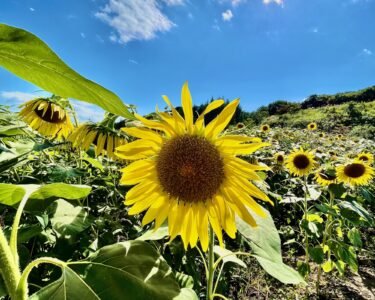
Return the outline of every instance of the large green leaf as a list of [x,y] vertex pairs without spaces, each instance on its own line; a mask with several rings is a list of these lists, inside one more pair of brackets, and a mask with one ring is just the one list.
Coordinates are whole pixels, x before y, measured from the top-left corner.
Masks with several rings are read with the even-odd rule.
[[272,218],[270,214],[267,210],[263,209],[266,214],[265,218],[260,217],[256,214],[252,214],[256,221],[258,226],[254,228],[249,225],[241,219],[237,217],[236,222],[238,230],[250,245],[254,253],[253,255],[258,261],[266,272],[283,283],[290,284],[295,284],[304,283],[303,279],[298,272],[283,263],[281,251],[281,243],[279,235]]
[[87,300],[96,299],[108,300],[119,299],[144,300],[145,299],[161,300],[176,299],[198,299],[193,291],[188,289],[180,290],[171,269],[165,261],[155,249],[144,241],[127,241],[102,248],[88,259],[84,261],[67,263],[63,270],[61,278],[49,285],[43,288],[31,296],[30,300],[45,299],[63,300],[72,299],[83,299]]
[[0,297],[2,297],[8,295],[5,285],[4,281],[3,281],[1,273],[0,274]]
[[21,187],[16,185],[0,183],[0,203],[5,205],[12,206],[20,202],[25,194],[25,189]]
[[60,200],[55,201],[53,205],[54,213],[50,220],[53,228],[61,234],[67,235],[71,235],[79,233],[83,231],[89,227],[93,223],[93,218],[89,216],[87,210],[79,206],[75,208],[72,204],[62,199],[58,199]]
[[119,97],[110,91],[78,74],[66,64],[41,40],[31,33],[21,29],[3,24],[0,24],[0,65],[9,71],[26,80],[42,88],[47,91],[65,98],[73,98],[95,104],[100,106],[107,111],[130,119],[134,119],[134,117],[129,111]]

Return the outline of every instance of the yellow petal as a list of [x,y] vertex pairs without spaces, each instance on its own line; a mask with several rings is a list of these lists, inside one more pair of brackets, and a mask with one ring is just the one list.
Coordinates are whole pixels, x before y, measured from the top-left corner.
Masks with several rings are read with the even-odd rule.
[[146,128],[138,127],[127,127],[120,129],[129,135],[133,136],[138,138],[150,140],[155,142],[158,144],[162,144],[163,142],[163,138],[156,132]]
[[158,200],[153,203],[147,211],[143,218],[142,223],[143,227],[144,226],[153,221],[156,217],[160,211],[161,207],[163,207],[163,206],[167,200],[163,197],[160,197]]
[[207,251],[209,242],[208,235],[208,216],[207,211],[203,204],[199,203],[198,206],[199,215],[198,216],[199,227],[198,228],[200,243],[203,251]]
[[137,140],[127,144],[117,147],[116,150],[115,154],[119,157],[125,159],[134,160],[146,158],[155,155],[160,148],[158,145],[151,141],[141,139],[143,140]]
[[221,106],[225,103],[224,100],[220,99],[216,100],[215,100],[209,103],[206,108],[201,115],[200,114],[197,120],[196,119],[195,125],[198,130],[202,128],[204,124],[204,116],[208,113],[217,108]]
[[234,155],[245,155],[250,154],[258,150],[258,149],[271,145],[268,143],[252,143],[250,144],[239,144],[225,145],[221,145],[219,146],[221,150],[222,151],[227,154]]
[[187,131],[191,133],[193,128],[193,113],[192,108],[193,110],[192,104],[192,100],[190,92],[188,87],[188,83],[186,81],[183,86],[181,95],[182,105],[185,121]]

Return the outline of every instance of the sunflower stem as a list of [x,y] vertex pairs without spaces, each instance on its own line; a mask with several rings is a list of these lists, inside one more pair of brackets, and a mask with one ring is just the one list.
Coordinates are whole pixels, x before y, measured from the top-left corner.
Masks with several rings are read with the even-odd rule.
[[20,272],[14,260],[13,254],[2,229],[0,224],[0,276],[2,276],[8,293],[11,298],[14,299],[18,283],[21,276]]
[[209,235],[209,239],[208,258],[208,265],[207,284],[207,300],[213,300],[213,292],[214,272],[214,233],[212,228],[210,226]]
[[[304,176],[304,185],[305,189],[304,194],[304,214],[305,224],[308,224],[308,212],[307,193],[308,193],[307,186],[307,176]],[[308,233],[306,229],[304,230],[305,234],[305,263],[309,268],[309,254],[308,250],[309,246],[309,242]],[[308,279],[309,273],[309,269],[306,275],[306,279]]]

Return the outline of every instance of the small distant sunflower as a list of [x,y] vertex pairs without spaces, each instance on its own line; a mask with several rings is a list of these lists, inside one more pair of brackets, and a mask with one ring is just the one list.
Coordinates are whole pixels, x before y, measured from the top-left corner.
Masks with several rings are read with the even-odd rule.
[[309,151],[305,151],[301,148],[302,149],[294,149],[288,156],[286,160],[286,166],[289,171],[294,175],[301,177],[309,174],[314,168],[316,163],[314,159],[314,155],[313,152]]
[[193,122],[192,101],[187,83],[184,83],[181,94],[184,119],[167,98],[163,96],[172,113],[158,112],[159,120],[148,120],[136,114],[136,118],[142,122],[146,128],[123,128],[126,133],[139,139],[117,148],[115,153],[121,158],[135,161],[122,170],[123,174],[120,183],[124,185],[135,185],[125,195],[125,205],[131,205],[128,214],[133,215],[146,211],[142,221],[143,226],[154,221],[156,230],[168,219],[168,228],[171,241],[180,234],[185,247],[195,247],[199,239],[203,250],[206,251],[209,243],[208,232],[210,224],[221,245],[223,245],[222,229],[233,239],[237,230],[235,220],[235,214],[252,226],[256,226],[255,220],[246,207],[250,208],[252,212],[264,216],[264,212],[254,198],[272,203],[267,196],[250,181],[261,179],[255,171],[268,169],[268,167],[251,164],[237,157],[239,155],[247,155],[267,145],[258,138],[235,135],[221,135],[235,112],[240,100],[235,100],[229,103],[216,118],[207,125],[204,122],[204,115],[224,104],[224,100],[216,100],[210,103],[202,114]]
[[263,132],[269,132],[270,130],[270,126],[267,124],[263,124],[262,126],[261,124],[260,130]]
[[321,132],[320,131],[319,136],[320,138],[324,138],[325,137],[325,133]]
[[236,124],[236,128],[239,129],[241,129],[245,127],[245,124],[241,122],[240,122]]
[[370,165],[374,162],[374,155],[370,153],[363,152],[359,154],[358,154],[356,158],[356,159],[361,161]]
[[108,155],[106,156],[113,159],[117,159],[117,157],[114,153],[116,148],[127,143],[126,135],[107,126],[107,122],[103,122],[105,123],[97,124],[87,123],[79,126],[68,138],[68,139],[72,144],[74,148],[80,148],[85,151],[89,149],[92,144],[95,146],[95,156],[104,155]]
[[322,186],[328,186],[331,184],[336,184],[337,182],[337,177],[334,169],[319,169],[315,174],[315,178],[318,184],[319,184]]
[[370,182],[374,175],[374,169],[365,163],[358,160],[353,161],[353,162],[338,166],[336,170],[338,181],[352,186],[362,185],[366,185]]
[[313,123],[309,123],[307,126],[307,129],[313,131],[317,129],[317,124],[315,122],[311,122]]
[[274,156],[275,162],[280,165],[284,164],[285,158],[284,154],[279,152],[280,153],[276,153]]
[[49,98],[38,98],[25,103],[20,106],[22,108],[19,114],[22,120],[28,124],[32,128],[44,136],[59,139],[66,138],[74,128],[72,124],[66,108],[68,104],[67,100],[56,96],[53,96]]
[[343,137],[343,135],[342,134],[338,134],[336,137],[337,140],[341,140]]

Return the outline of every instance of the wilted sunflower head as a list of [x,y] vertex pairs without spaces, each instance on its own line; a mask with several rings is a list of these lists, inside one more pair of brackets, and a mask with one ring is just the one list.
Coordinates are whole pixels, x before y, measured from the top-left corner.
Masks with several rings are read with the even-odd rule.
[[336,184],[337,182],[337,178],[335,170],[333,168],[329,168],[325,169],[321,168],[323,169],[319,169],[315,174],[315,178],[318,184],[319,184],[322,186],[328,186],[331,184]]
[[362,152],[357,155],[356,159],[370,165],[374,162],[374,155],[370,153],[364,152]]
[[79,148],[85,151],[89,149],[92,144],[95,148],[95,156],[105,155],[109,158],[113,159],[117,159],[117,156],[114,154],[116,147],[120,146],[127,143],[127,136],[118,131],[103,125],[99,124],[86,123],[86,124],[81,125],[77,128],[74,131],[68,138],[74,148]]
[[336,172],[339,183],[340,182],[347,184],[351,186],[366,185],[371,181],[374,175],[374,169],[367,164],[362,162],[363,161],[355,160],[351,162],[344,165],[341,165],[336,168]]
[[263,124],[262,126],[261,124],[260,130],[263,132],[269,132],[270,130],[270,126],[267,124]]
[[21,105],[22,108],[19,114],[22,120],[28,124],[32,128],[44,136],[59,139],[66,138],[74,128],[70,120],[70,118],[66,108],[68,104],[67,100],[57,96],[53,96],[49,98],[38,98],[27,102]]
[[316,164],[313,152],[309,151],[306,151],[301,148],[302,149],[294,149],[288,156],[286,160],[286,166],[290,173],[294,175],[299,176],[301,177],[309,174],[314,168]]
[[313,123],[309,123],[307,126],[307,129],[312,131],[317,129],[317,124],[315,122],[311,122]]
[[284,164],[285,158],[284,154],[279,152],[280,153],[276,153],[274,156],[274,159],[276,163],[277,164],[281,165]]
[[243,129],[245,126],[245,124],[241,122],[240,122],[236,124],[236,128],[239,129]]
[[157,112],[159,120],[149,120],[135,114],[145,127],[141,128],[123,128],[126,133],[139,139],[117,148],[115,153],[121,158],[135,161],[122,170],[123,174],[120,183],[126,185],[135,185],[125,195],[125,204],[130,205],[129,214],[133,215],[146,211],[142,223],[145,225],[154,221],[156,230],[167,219],[170,239],[180,235],[186,249],[188,245],[195,247],[199,238],[203,251],[208,249],[208,229],[210,224],[221,245],[223,244],[222,229],[233,239],[236,233],[235,214],[253,226],[257,225],[248,208],[257,214],[264,216],[264,211],[254,198],[270,202],[269,198],[253,184],[250,180],[261,180],[256,171],[269,169],[265,166],[250,164],[236,156],[250,154],[267,145],[258,138],[236,135],[222,135],[221,133],[229,123],[237,108],[239,100],[231,101],[217,117],[208,124],[204,124],[204,115],[224,104],[224,100],[216,100],[208,104],[203,113],[194,121],[192,100],[187,83],[184,83],[181,96],[184,117],[176,110],[167,97],[163,96],[164,100],[171,109],[171,113]]

